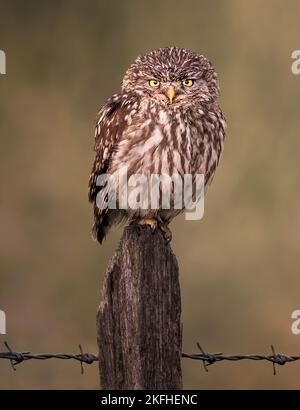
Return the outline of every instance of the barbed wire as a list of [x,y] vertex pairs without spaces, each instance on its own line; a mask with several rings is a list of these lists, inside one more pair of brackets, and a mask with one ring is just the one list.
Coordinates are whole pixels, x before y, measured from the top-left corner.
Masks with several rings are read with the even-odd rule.
[[281,353],[276,353],[273,345],[271,345],[272,355],[252,354],[243,354],[225,355],[222,353],[206,353],[198,342],[197,346],[200,351],[200,354],[192,354],[182,353],[182,357],[202,361],[205,371],[208,371],[208,366],[221,361],[240,361],[245,360],[260,361],[264,361],[271,362],[273,366],[273,374],[276,375],[276,370],[275,365],[284,365],[287,363],[294,362],[300,360],[300,355],[289,355]]
[[0,352],[0,359],[5,359],[10,360],[11,365],[14,371],[17,365],[25,361],[32,360],[32,359],[37,360],[59,359],[62,360],[75,360],[80,362],[81,368],[81,374],[85,373],[84,372],[83,363],[87,364],[91,364],[99,360],[97,356],[93,354],[88,353],[84,353],[82,346],[79,343],[79,349],[80,353],[78,354],[57,353],[53,354],[47,353],[38,354],[34,354],[30,352],[14,352],[7,342],[3,342],[7,350],[6,352]]
[[[243,354],[225,355],[222,353],[206,353],[198,342],[197,346],[200,352],[195,354],[182,353],[182,357],[194,360],[198,360],[202,361],[205,371],[208,371],[208,366],[221,361],[240,361],[244,360],[261,361],[266,361],[272,363],[273,367],[273,374],[276,375],[276,370],[275,365],[284,365],[287,363],[294,362],[300,360],[300,355],[289,355],[275,352],[274,346],[271,345],[272,354],[268,355],[256,354]],[[84,372],[83,364],[90,364],[99,361],[99,357],[94,354],[84,352],[82,347],[79,343],[79,354],[56,353],[52,354],[50,353],[34,354],[30,352],[17,352],[12,349],[7,342],[3,342],[7,350],[8,351],[0,352],[0,359],[5,359],[10,361],[13,370],[16,370],[16,365],[29,360],[46,360],[50,359],[73,360],[80,362],[82,375]]]

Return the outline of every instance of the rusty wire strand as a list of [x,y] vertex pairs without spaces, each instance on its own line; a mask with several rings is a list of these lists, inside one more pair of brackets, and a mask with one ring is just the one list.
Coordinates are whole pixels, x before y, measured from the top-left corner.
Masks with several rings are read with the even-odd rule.
[[[197,345],[200,353],[192,354],[182,353],[182,357],[194,360],[198,360],[202,361],[205,371],[208,371],[208,366],[221,361],[239,361],[243,360],[264,361],[272,363],[273,367],[273,374],[276,375],[275,365],[282,365],[300,360],[300,355],[289,355],[280,353],[276,353],[274,348],[272,345],[271,348],[272,354],[268,355],[256,354],[243,354],[225,355],[222,353],[206,353],[198,342]],[[91,364],[99,360],[98,356],[90,353],[85,353],[81,345],[79,345],[80,354],[74,354],[58,353],[52,354],[48,353],[38,354],[34,354],[30,352],[14,352],[7,342],[3,342],[7,350],[6,352],[0,352],[0,359],[6,359],[10,361],[13,370],[16,370],[16,365],[28,360],[46,360],[50,359],[71,360],[79,361],[81,366],[81,373],[84,374],[83,363]]]

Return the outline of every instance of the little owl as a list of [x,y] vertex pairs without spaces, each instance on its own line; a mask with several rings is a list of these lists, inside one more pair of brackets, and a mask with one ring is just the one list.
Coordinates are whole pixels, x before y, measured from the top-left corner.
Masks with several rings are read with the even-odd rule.
[[172,238],[168,225],[173,218],[180,213],[182,209],[145,208],[125,209],[98,206],[109,196],[107,186],[98,184],[98,177],[104,174],[113,175],[126,166],[128,176],[135,174],[150,175],[155,174],[204,175],[204,183],[206,188],[212,180],[222,152],[225,134],[225,119],[218,104],[219,88],[218,78],[213,66],[205,57],[181,48],[172,47],[158,49],[137,58],[124,75],[120,93],[113,95],[100,110],[97,116],[95,139],[95,150],[96,154],[89,182],[89,200],[94,204],[94,218],[93,235],[101,243],[112,225],[125,221],[149,225],[153,231],[158,227],[167,241]]

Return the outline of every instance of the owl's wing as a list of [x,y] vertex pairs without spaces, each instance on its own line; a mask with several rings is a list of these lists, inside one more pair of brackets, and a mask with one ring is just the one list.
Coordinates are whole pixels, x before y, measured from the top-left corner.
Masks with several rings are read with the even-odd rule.
[[127,113],[126,108],[122,107],[122,96],[118,94],[110,98],[98,113],[96,121],[95,138],[95,144],[94,149],[96,154],[89,181],[89,201],[94,204],[94,216],[95,222],[93,228],[93,236],[101,243],[111,224],[109,217],[109,209],[99,209],[96,203],[97,194],[104,188],[97,185],[97,178],[107,172],[118,141],[122,134],[126,125],[125,117]]

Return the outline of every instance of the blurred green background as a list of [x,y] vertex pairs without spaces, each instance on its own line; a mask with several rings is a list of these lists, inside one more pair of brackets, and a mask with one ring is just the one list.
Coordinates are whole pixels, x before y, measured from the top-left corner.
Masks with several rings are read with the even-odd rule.
[[[197,340],[208,352],[241,353],[270,353],[270,343],[279,351],[300,354],[300,338],[291,334],[291,311],[300,308],[299,250],[300,246],[300,138],[300,77],[291,73],[291,52],[300,48],[299,21],[300,1],[256,0],[148,1],[57,1],[0,1],[0,48],[7,54],[7,74],[0,76],[0,180],[1,184],[0,211],[0,308],[7,314],[7,336],[0,336],[0,352],[6,339],[17,351],[76,352],[79,341],[88,352],[96,352],[95,319],[105,268],[116,246],[122,230],[114,230],[102,247],[91,240],[92,209],[87,200],[87,183],[93,157],[94,118],[97,110],[110,95],[119,90],[123,74],[135,57],[157,47],[175,45],[201,52],[213,62],[219,74],[222,94],[220,102],[228,121],[227,141],[222,161],[206,198],[205,218],[198,222],[187,221],[181,216],[173,224],[173,248],[180,264],[183,311],[184,351],[195,352]],[[300,388],[300,363],[285,365],[274,378],[271,364],[254,362],[225,363],[213,365],[206,374],[199,362],[183,361],[184,388]],[[13,373],[8,362],[0,361],[0,388],[99,388],[97,365],[88,367],[81,377],[79,365],[73,362],[26,362]]]

